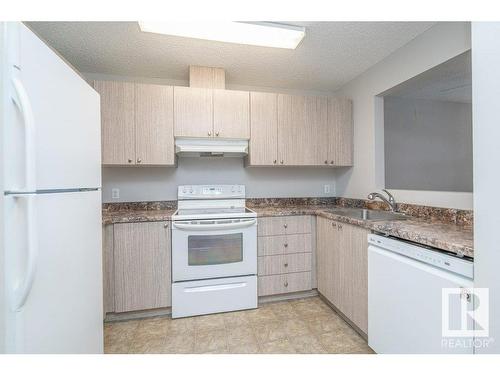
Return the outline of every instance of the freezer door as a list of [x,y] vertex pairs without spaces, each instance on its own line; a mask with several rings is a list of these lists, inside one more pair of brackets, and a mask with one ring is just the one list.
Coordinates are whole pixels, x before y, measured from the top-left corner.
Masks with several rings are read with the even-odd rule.
[[6,262],[8,301],[8,316],[6,350],[11,353],[103,353],[103,315],[102,298],[101,203],[100,191],[50,194],[14,195],[5,196]]
[[[24,25],[19,23],[9,23],[7,29],[9,62],[7,76],[10,81],[8,85],[8,95],[4,98],[8,114],[4,131],[6,170],[6,183],[4,189],[8,191],[45,190],[101,187],[100,103],[100,98],[96,91],[55,53]],[[33,180],[35,186],[29,186],[27,179]]]

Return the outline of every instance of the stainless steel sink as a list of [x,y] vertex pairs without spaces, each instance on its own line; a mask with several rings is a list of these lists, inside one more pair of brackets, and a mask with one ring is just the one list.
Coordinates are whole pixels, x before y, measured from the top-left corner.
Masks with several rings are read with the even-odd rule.
[[346,216],[351,218],[364,220],[371,221],[375,221],[406,220],[411,218],[404,214],[395,212],[364,209],[351,209],[347,208],[345,209],[335,209],[328,211],[333,214],[342,216]]

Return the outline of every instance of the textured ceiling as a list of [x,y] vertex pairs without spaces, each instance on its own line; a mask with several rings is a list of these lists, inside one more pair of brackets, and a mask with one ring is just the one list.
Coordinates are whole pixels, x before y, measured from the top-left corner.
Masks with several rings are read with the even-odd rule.
[[465,103],[472,103],[471,52],[467,51],[445,62],[426,71],[411,79],[385,92],[382,96],[394,96],[408,98],[434,100]]
[[226,82],[237,85],[262,86],[309,90],[334,91],[435,24],[430,22],[294,22],[290,24],[306,27],[306,36],[296,50],[290,50],[250,46],[199,40],[140,32],[137,22],[28,22],[29,26],[33,29],[81,72],[109,74],[142,77],[188,80],[188,65],[200,65],[222,67],[226,69]]

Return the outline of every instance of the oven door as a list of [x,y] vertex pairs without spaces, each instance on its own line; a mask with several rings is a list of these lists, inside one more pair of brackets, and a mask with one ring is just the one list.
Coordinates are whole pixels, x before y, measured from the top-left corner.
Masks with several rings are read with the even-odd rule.
[[198,280],[202,279],[248,275],[255,275],[257,271],[257,220],[253,218],[246,218],[242,219],[193,220],[185,221],[173,221],[172,226],[172,276],[174,281]]

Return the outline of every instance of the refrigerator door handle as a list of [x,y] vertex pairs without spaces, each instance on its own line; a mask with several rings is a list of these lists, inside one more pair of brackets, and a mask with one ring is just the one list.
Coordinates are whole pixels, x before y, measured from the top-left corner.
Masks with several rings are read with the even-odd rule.
[[37,221],[36,202],[36,195],[30,194],[20,194],[14,198],[17,199],[27,199],[27,259],[26,273],[24,279],[14,291],[14,311],[18,311],[22,309],[29,295],[32,288],[36,272],[38,255]]
[[22,116],[25,128],[25,142],[24,146],[25,150],[25,187],[20,189],[16,189],[16,191],[25,192],[32,192],[36,191],[36,183],[35,179],[36,175],[36,157],[35,134],[35,124],[34,117],[29,97],[21,81],[16,77],[12,77],[12,83],[15,95],[12,98],[14,102],[19,109]]

